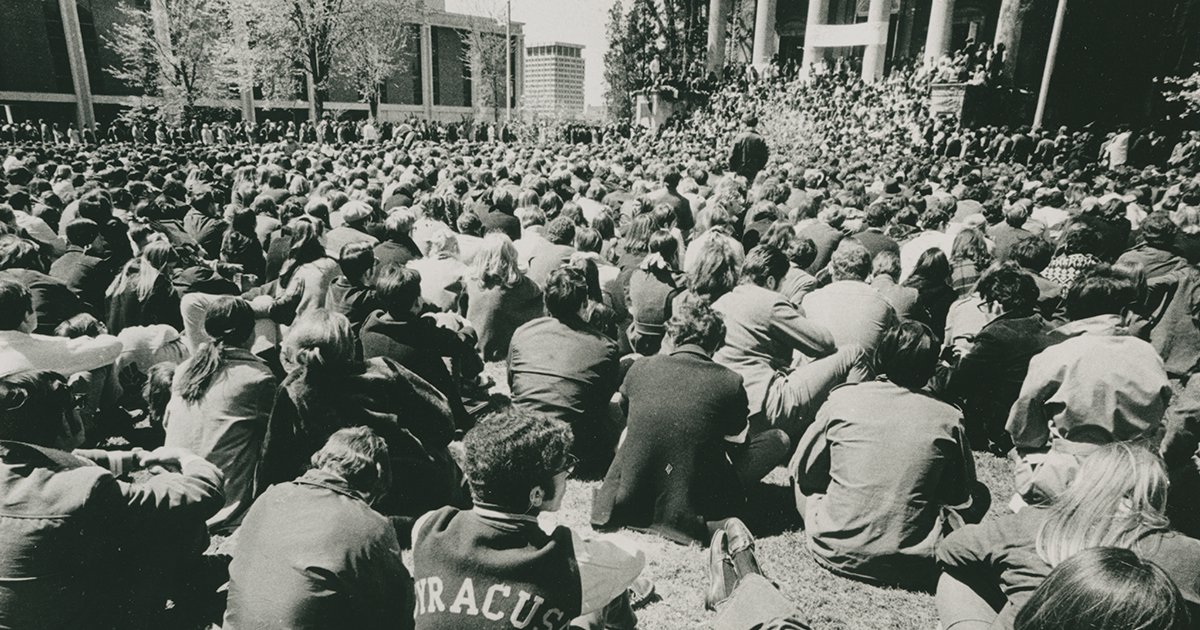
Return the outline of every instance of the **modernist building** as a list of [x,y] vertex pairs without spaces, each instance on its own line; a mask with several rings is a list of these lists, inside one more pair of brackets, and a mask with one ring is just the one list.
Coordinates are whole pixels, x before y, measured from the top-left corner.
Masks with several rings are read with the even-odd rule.
[[[777,55],[783,59],[795,58],[806,67],[821,59],[851,55],[861,58],[863,77],[870,81],[882,76],[889,67],[905,59],[936,58],[959,47],[968,40],[1005,45],[1007,76],[1016,87],[1038,92],[1049,47],[1058,0],[756,0],[753,62],[761,67]],[[1190,72],[1193,64],[1200,60],[1200,0],[1068,0],[1049,93],[1048,121],[1065,123],[1153,121],[1157,77]],[[709,66],[714,69],[724,64],[728,23],[733,0],[709,0]]]
[[[120,17],[119,2],[134,2],[154,9],[171,0],[0,0],[0,116],[5,105],[16,119],[35,118],[82,123],[115,118],[122,108],[133,104],[139,95],[136,90],[111,76],[106,69],[119,63],[116,55],[104,42]],[[492,117],[491,108],[482,108],[479,94],[478,65],[466,62],[466,33],[475,30],[504,35],[506,25],[491,18],[446,12],[444,0],[428,0],[419,22],[410,25],[408,65],[385,83],[378,116],[384,120],[401,120],[416,116],[430,119],[459,120],[465,117]],[[253,91],[232,89],[228,99],[200,102],[204,105],[241,109],[243,117],[252,120],[260,116],[304,119],[307,115],[306,90],[299,90],[294,100],[268,101],[256,97]],[[349,112],[365,117],[368,107],[351,87],[335,82],[328,91],[325,107],[330,113]],[[513,104],[520,103],[523,68],[524,37],[520,23],[511,23]]]
[[560,118],[581,118],[585,112],[584,92],[585,63],[582,56],[583,46],[559,42],[550,42],[530,45],[526,50],[525,111],[538,115]]

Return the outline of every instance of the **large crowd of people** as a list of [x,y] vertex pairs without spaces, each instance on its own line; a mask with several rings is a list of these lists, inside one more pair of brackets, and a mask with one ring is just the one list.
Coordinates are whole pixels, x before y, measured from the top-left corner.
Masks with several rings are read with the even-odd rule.
[[[277,126],[114,128],[88,137],[26,122],[0,136],[0,541],[0,625],[16,628],[155,628],[214,623],[239,628],[631,628],[654,587],[640,576],[647,556],[614,532],[629,529],[711,547],[709,606],[734,627],[788,627],[803,602],[755,605],[775,589],[761,576],[744,516],[753,486],[780,466],[786,470],[813,560],[828,571],[875,585],[934,590],[942,628],[1187,628],[1200,612],[1200,523],[1187,495],[1200,485],[1200,147],[1200,135],[1121,129],[966,128],[928,113],[929,70],[898,68],[880,83],[864,84],[842,63],[801,78],[789,71],[718,83],[704,103],[656,130],[532,141],[485,126],[466,135],[437,124]],[[572,477],[598,481],[587,530],[538,527],[538,514],[559,510]],[[1003,496],[975,474],[980,451],[1009,458],[1014,492]]]

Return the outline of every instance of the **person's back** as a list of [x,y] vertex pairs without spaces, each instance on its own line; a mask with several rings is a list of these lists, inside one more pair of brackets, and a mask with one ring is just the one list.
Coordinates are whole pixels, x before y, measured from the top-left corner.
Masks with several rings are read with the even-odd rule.
[[476,507],[469,512],[447,507],[423,515],[413,527],[413,574],[416,594],[415,627],[419,630],[492,630],[531,627],[565,630],[577,616],[586,615],[579,627],[630,630],[637,626],[626,591],[644,567],[645,556],[608,541],[589,539],[561,525],[548,534],[538,525],[538,513],[558,511],[567,491],[567,478],[576,462],[571,453],[572,430],[564,423],[543,416],[511,409],[488,417],[463,439],[464,463]]
[[[581,586],[571,531],[560,526],[550,534],[543,533],[535,520],[513,520],[477,511],[462,511],[448,507],[430,513],[418,521],[414,529],[414,573],[417,598],[415,627],[419,630],[463,630],[514,627],[535,624],[539,627],[562,629],[581,612]],[[464,592],[471,594],[468,600],[459,596]]]
[[[635,362],[627,374],[621,391],[629,401],[627,432],[602,487],[592,503],[592,525],[601,530],[622,527],[647,528],[681,544],[704,543],[708,533],[704,523],[736,515],[745,498],[738,476],[723,447],[747,430],[745,392],[738,374],[712,361],[700,346],[686,345],[667,354],[645,357]],[[672,469],[667,476],[656,474],[665,468]]]
[[615,342],[592,329],[583,319],[582,313],[587,307],[587,286],[583,273],[572,267],[552,272],[546,287],[545,302],[550,316],[533,320],[514,331],[508,358],[508,376],[514,403],[523,409],[543,413],[571,424],[576,434],[577,454],[589,464],[599,466],[600,470],[588,473],[602,472],[616,440],[615,429],[609,420],[608,403],[619,384],[619,352]]
[[254,320],[250,306],[241,299],[225,297],[209,307],[205,323],[206,332],[215,340],[200,345],[193,356],[179,366],[173,380],[172,395],[164,416],[165,444],[190,450],[219,467],[225,475],[225,507],[208,522],[210,530],[222,533],[234,530],[253,500],[253,480],[261,449],[263,436],[276,392],[276,380],[267,364],[247,349],[253,340]]
[[883,380],[843,386],[834,390],[799,444],[792,469],[798,480],[808,476],[808,468],[816,466],[822,451],[829,461],[824,490],[808,501],[805,526],[810,538],[809,546],[818,562],[838,573],[886,583],[899,583],[931,570],[933,552],[946,524],[942,508],[966,501],[966,486],[974,480],[974,464],[961,428],[962,412],[925,394],[909,390]]
[[4,550],[0,557],[0,625],[9,628],[36,628],[57,629],[84,628],[110,610],[113,603],[102,598],[105,576],[103,567],[116,556],[116,533],[110,520],[123,504],[115,479],[105,470],[63,452],[15,442],[0,442],[0,547]]
[[974,463],[961,425],[962,412],[920,390],[936,370],[939,344],[925,325],[907,320],[886,333],[876,353],[876,368],[883,378],[835,388],[798,443],[796,453],[789,467],[794,481],[798,507],[809,535],[809,547],[818,563],[836,573],[883,584],[921,585],[934,576],[933,549],[947,528],[948,519],[960,518],[975,523],[987,510],[986,488],[976,483]]
[[715,301],[712,308],[724,317],[727,329],[726,343],[714,356],[715,361],[739,373],[744,379],[749,399],[749,410],[752,415],[762,410],[767,388],[775,373],[788,367],[797,349],[814,358],[831,353],[836,347],[829,331],[803,317],[798,309],[775,291],[749,283],[743,283]]
[[540,317],[518,328],[513,335],[508,359],[509,377],[515,405],[545,413],[574,425],[607,422],[607,404],[618,385],[618,348],[614,342],[582,323],[568,324],[551,317]]
[[229,593],[223,628],[229,630],[281,628],[296,630],[342,627],[372,630],[412,628],[412,581],[400,558],[400,547],[393,524],[367,503],[379,490],[374,471],[345,471],[379,462],[379,473],[386,471],[387,451],[382,439],[364,428],[340,430],[314,458],[315,467],[294,480],[270,487],[253,505],[240,528],[230,568]]
[[468,307],[466,316],[475,328],[479,338],[479,348],[485,362],[502,360],[507,356],[510,343],[515,330],[526,323],[543,315],[544,311],[542,292],[533,281],[522,275],[512,287],[497,283],[486,285],[477,278],[468,278],[467,285]]

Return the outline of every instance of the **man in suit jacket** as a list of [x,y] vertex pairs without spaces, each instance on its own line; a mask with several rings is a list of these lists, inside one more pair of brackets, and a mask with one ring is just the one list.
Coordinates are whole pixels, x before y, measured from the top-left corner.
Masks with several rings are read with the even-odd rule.
[[745,487],[756,482],[786,456],[791,440],[779,429],[760,432],[748,440],[746,392],[740,375],[712,361],[711,355],[724,341],[725,327],[718,315],[703,301],[687,301],[670,320],[665,347],[660,354],[639,359],[629,370],[620,393],[628,417],[626,435],[593,504],[592,523],[598,529],[632,528],[652,530],[682,544],[707,542],[708,523],[737,515],[745,502]]
[[[741,284],[714,302],[713,308],[722,315],[727,328],[726,343],[714,356],[716,361],[741,375],[745,383],[752,432],[773,428],[783,429],[794,439],[812,419],[821,402],[833,387],[846,381],[853,369],[860,366],[864,351],[860,346],[837,347],[829,330],[805,318],[801,311],[776,290],[788,270],[788,259],[779,249],[768,245],[761,245],[750,251],[743,265]],[[811,361],[789,371],[797,350]],[[855,371],[854,377],[861,380],[863,372]]]
[[758,118],[752,114],[747,114],[743,119],[744,131],[735,138],[728,162],[731,171],[747,179],[747,183],[753,183],[759,171],[763,169],[768,161],[769,151],[767,143],[757,132]]

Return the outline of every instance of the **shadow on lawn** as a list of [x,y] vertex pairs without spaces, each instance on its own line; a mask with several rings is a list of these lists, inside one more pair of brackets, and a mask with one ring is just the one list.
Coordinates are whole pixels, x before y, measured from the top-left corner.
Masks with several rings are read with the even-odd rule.
[[771,537],[787,532],[803,529],[803,523],[795,507],[793,489],[789,486],[759,482],[756,486],[749,488],[747,495],[747,506],[742,519],[757,538]]

